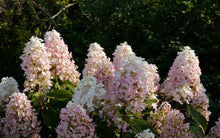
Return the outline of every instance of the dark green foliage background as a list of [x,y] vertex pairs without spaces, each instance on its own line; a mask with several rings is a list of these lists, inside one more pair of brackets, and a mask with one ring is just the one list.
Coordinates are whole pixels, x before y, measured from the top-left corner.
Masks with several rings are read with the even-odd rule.
[[[0,78],[7,76],[13,76],[19,83],[21,91],[24,80],[23,72],[20,67],[21,60],[18,58],[22,53],[25,43],[29,41],[30,37],[34,35],[43,38],[45,32],[54,28],[61,33],[62,37],[72,53],[73,57],[81,72],[84,67],[87,50],[91,42],[99,42],[107,54],[110,58],[116,46],[125,41],[132,46],[134,52],[139,56],[143,57],[149,62],[157,65],[160,76],[162,81],[166,77],[171,66],[178,52],[182,47],[187,45],[194,49],[199,58],[202,71],[201,81],[207,90],[207,93],[210,98],[210,109],[212,113],[210,120],[209,129],[220,115],[220,67],[218,63],[220,52],[220,0],[125,0],[34,0],[0,0]],[[55,14],[67,5],[74,3],[74,5],[62,11],[59,15],[52,19]]]

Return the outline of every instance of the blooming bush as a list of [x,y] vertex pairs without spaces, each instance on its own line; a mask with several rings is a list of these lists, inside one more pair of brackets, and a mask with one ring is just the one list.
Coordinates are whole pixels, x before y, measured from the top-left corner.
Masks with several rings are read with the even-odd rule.
[[211,113],[208,110],[209,104],[209,100],[205,93],[205,89],[201,83],[200,79],[201,71],[199,65],[199,60],[194,51],[187,46],[179,53],[169,71],[168,77],[159,85],[159,76],[156,65],[150,64],[144,59],[137,56],[126,42],[122,43],[118,46],[113,54],[113,60],[107,57],[102,47],[97,43],[92,43],[89,48],[85,66],[81,80],[80,75],[70,52],[68,52],[68,48],[61,36],[57,31],[53,30],[46,33],[44,40],[33,36],[27,44],[21,57],[22,61],[21,67],[24,71],[24,75],[26,79],[24,84],[25,90],[21,93],[18,89],[17,82],[11,77],[7,78],[3,78],[0,84],[0,134],[4,137],[71,137],[75,138],[88,137],[135,137],[139,138],[170,137],[219,137],[219,119],[215,126],[208,132],[207,122]]

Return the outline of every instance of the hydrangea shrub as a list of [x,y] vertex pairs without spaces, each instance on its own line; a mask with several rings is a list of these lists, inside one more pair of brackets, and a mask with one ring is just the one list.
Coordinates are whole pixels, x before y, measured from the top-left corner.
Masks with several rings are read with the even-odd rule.
[[117,46],[113,54],[113,59],[108,58],[103,49],[97,42],[93,43],[89,46],[85,67],[82,72],[81,79],[73,58],[59,32],[53,30],[45,33],[44,40],[36,37],[31,37],[30,41],[25,45],[24,51],[20,58],[23,61],[21,67],[24,71],[25,80],[23,93],[20,93],[16,80],[11,77],[2,78],[0,85],[0,135],[4,137],[43,137],[82,138],[87,137],[91,138],[96,137],[127,137],[148,138],[186,137],[184,138],[199,137],[219,137],[220,127],[220,119],[216,122],[216,126],[212,127],[209,133],[205,136],[207,128],[207,122],[211,113],[208,109],[209,107],[209,100],[200,79],[201,74],[201,70],[199,66],[199,60],[194,51],[188,46],[184,47],[178,54],[171,67],[167,78],[160,84],[160,78],[157,70],[157,66],[149,63],[143,58],[136,56],[131,47],[126,41]]

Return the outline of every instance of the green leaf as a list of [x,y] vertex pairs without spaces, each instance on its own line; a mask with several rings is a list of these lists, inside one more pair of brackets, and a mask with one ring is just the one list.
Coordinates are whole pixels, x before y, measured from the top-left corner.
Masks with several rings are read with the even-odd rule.
[[126,133],[121,137],[126,138],[133,138],[132,134],[130,133]]
[[62,101],[51,99],[47,105],[49,109],[53,109],[53,110],[58,112],[63,108],[65,108],[68,102],[69,101]]
[[72,93],[66,90],[62,89],[57,89],[59,90],[54,90],[48,93],[47,96],[47,97],[51,98],[55,100],[64,101],[68,101],[72,99]]
[[44,97],[44,93],[42,92],[36,92],[32,94],[31,98],[31,102],[32,102],[34,106],[38,106],[41,101],[43,101]]
[[56,90],[57,89],[62,89],[62,86],[60,86],[59,81],[56,81],[54,86]]
[[191,120],[190,121],[190,131],[194,134],[193,137],[196,138],[203,138],[205,135],[201,127],[199,127],[197,123],[195,121]]
[[204,116],[202,115],[201,114],[201,113],[196,110],[192,105],[187,105],[187,109],[190,114],[192,117],[192,118],[199,127],[200,125],[203,131],[204,134],[205,132],[208,127],[207,122]]
[[74,93],[74,89],[75,87],[72,82],[68,81],[65,81],[63,85],[65,89],[69,89],[72,93]]
[[57,112],[56,112],[53,110],[46,110],[41,113],[41,114],[46,125],[52,132],[56,132],[55,129],[57,126],[59,122],[59,120]]
[[151,131],[153,130],[151,125],[144,120],[136,119],[132,119],[134,120],[127,120],[128,123],[130,127],[131,127],[135,134],[141,133],[142,131],[148,128],[152,130]]
[[147,103],[157,103],[158,100],[156,99],[148,99],[144,102]]
[[106,120],[100,120],[102,121],[98,121],[97,124],[96,129],[96,133],[97,133],[99,137],[112,138],[116,138],[116,136],[114,132],[114,128],[110,126],[108,128],[108,124]]

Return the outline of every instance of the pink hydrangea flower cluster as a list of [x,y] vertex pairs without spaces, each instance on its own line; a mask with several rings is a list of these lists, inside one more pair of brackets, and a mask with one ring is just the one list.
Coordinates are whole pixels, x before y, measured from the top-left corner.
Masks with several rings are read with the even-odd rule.
[[155,97],[154,92],[158,89],[159,85],[158,80],[159,82],[159,76],[157,73],[157,66],[149,64],[141,58],[136,56],[132,51],[131,47],[126,43],[122,43],[124,44],[119,45],[115,51],[113,55],[115,56],[114,58],[113,65],[117,68],[114,72],[114,77],[108,80],[109,84],[106,92],[106,98],[102,110],[99,111],[101,117],[106,116],[112,121],[109,121],[109,125],[111,124],[110,122],[113,121],[114,125],[118,127],[118,129],[124,132],[131,132],[128,128],[128,124],[122,117],[117,115],[117,111],[120,109],[126,110],[126,112],[135,113],[143,111],[147,106],[151,106],[155,107],[155,105],[150,105],[144,102],[146,100],[151,99]]
[[187,46],[185,47],[184,47],[183,51],[179,52],[168,74],[168,77],[161,86],[160,92],[162,96],[166,97],[167,98],[173,97],[173,101],[174,100],[182,104],[184,102],[188,103],[190,102],[194,95],[194,90],[193,92],[194,87],[200,84],[200,80],[201,70],[200,70],[198,57],[195,55],[194,51],[190,49],[191,48]]
[[104,85],[101,83],[97,83],[97,79],[95,77],[91,76],[84,76],[84,77],[79,83],[78,81],[78,85],[74,90],[74,96],[72,100],[75,104],[79,104],[84,106],[83,107],[89,112],[91,112],[95,111],[95,109],[97,110],[103,106],[102,103],[104,101],[106,90],[104,89]]
[[[121,118],[121,117],[116,115],[116,112],[120,109],[125,109],[126,111],[134,113],[142,111],[149,105],[143,101],[155,97],[154,92],[158,89],[159,85],[158,80],[159,82],[159,76],[157,73],[157,66],[149,64],[141,58],[136,56],[132,51],[131,47],[125,42],[119,45],[113,54],[114,58],[113,64],[107,58],[101,47],[96,43],[91,44],[90,47],[86,66],[84,70],[84,75],[91,74],[97,78],[97,80],[101,80],[107,87],[103,87],[106,89],[105,101],[102,110],[99,111],[101,117],[106,115],[113,121],[115,126],[116,126],[124,132],[127,132],[128,123]],[[108,77],[101,77],[96,76],[96,71],[98,75],[104,76],[110,76]],[[101,68],[101,71],[96,68]],[[116,66],[117,70],[114,69]]]
[[160,135],[162,132],[162,130],[161,130],[166,124],[166,118],[171,110],[172,110],[171,107],[171,105],[167,102],[163,102],[159,108],[154,112],[153,111],[148,119],[148,122],[152,125],[156,133]]
[[60,123],[57,127],[56,130],[58,137],[59,138],[64,137],[71,138],[69,137],[76,138],[81,138],[85,137],[89,138],[96,137],[95,130],[95,125],[96,124],[92,123],[92,119],[86,114],[86,110],[80,105],[78,104],[74,104],[74,103],[70,101],[67,105],[66,108],[61,109],[60,118],[61,119]]
[[79,80],[80,73],[76,70],[77,68],[77,67],[74,60],[70,60],[72,59],[72,54],[68,52],[68,47],[64,42],[60,35],[56,30],[51,30],[53,31],[46,32],[45,38],[44,39],[47,53],[51,55],[49,59],[50,59],[51,69],[51,74],[53,77],[54,79],[57,75],[62,80],[70,80],[74,84],[76,85]]
[[40,124],[40,122],[38,122],[36,113],[34,113],[34,109],[33,111],[30,101],[26,98],[28,97],[23,93],[13,93],[8,104],[6,106],[6,111],[4,121],[3,135],[6,137],[30,137],[39,133],[41,129]]
[[155,92],[157,89],[159,85],[158,80],[159,82],[159,76],[157,73],[157,67],[154,65],[149,64],[141,58],[134,55],[130,55],[127,60],[127,61],[122,60],[120,64],[123,64],[123,69],[118,71],[116,71],[116,74],[114,79],[112,82],[111,87],[111,91],[107,92],[107,94],[111,95],[108,97],[116,97],[117,103],[125,107],[125,110],[130,111],[133,113],[139,112],[143,111],[146,107],[146,105],[144,102],[151,92]]
[[165,120],[166,124],[162,128],[162,133],[160,135],[161,138],[175,137],[188,138],[192,138],[193,136],[194,135],[190,132],[189,127],[189,123],[184,123],[185,118],[183,114],[178,110],[174,110],[176,109],[172,110],[168,113],[168,114]]
[[136,134],[135,137],[138,138],[155,138],[155,135],[149,130],[151,129],[147,129],[145,130],[141,133]]
[[220,116],[216,122],[215,121],[216,125],[212,127],[209,133],[206,137],[207,138],[219,138],[220,136]]
[[209,107],[209,100],[206,94],[204,93],[205,91],[204,87],[201,84],[198,88],[197,86],[198,92],[196,93],[195,94],[191,102],[190,103],[193,107],[199,111],[206,119],[208,121],[209,121],[209,117],[211,113],[208,109]]
[[85,67],[83,71],[83,76],[90,75],[94,76],[97,80],[98,83],[103,83],[105,87],[105,89],[108,89],[109,84],[112,79],[114,76],[114,70],[115,72],[114,66],[110,60],[110,58],[108,58],[103,50],[103,49],[99,44],[95,42],[95,43],[90,44],[90,48],[87,50],[89,51],[87,55],[88,56],[88,60],[87,58],[86,61]]
[[7,98],[15,92],[19,92],[18,85],[17,81],[12,77],[4,77],[1,79],[0,88],[0,100],[5,100],[3,99]]
[[26,89],[27,90],[32,90],[36,88],[36,87],[43,88],[53,85],[51,83],[50,77],[51,79],[50,67],[51,69],[50,62],[50,58],[49,60],[50,55],[46,51],[44,43],[42,43],[43,40],[36,37],[31,37],[30,42],[26,43],[26,45],[24,49],[24,51],[20,58],[24,61],[23,62],[21,65],[21,67],[24,71],[26,78],[24,85],[24,86]]
[[[173,100],[178,102],[181,104],[185,103],[190,104],[192,101],[192,105],[203,114],[206,118],[208,121],[208,115],[209,117],[210,113],[208,110],[208,104],[209,100],[205,94],[205,90],[202,85],[200,81],[201,70],[200,70],[198,57],[195,54],[194,50],[191,50],[190,47],[186,46],[187,47],[184,47],[183,51],[179,52],[169,72],[168,77],[163,83],[161,86],[160,90],[160,94],[166,99],[173,98]],[[199,106],[199,104],[204,105],[203,107]],[[203,100],[199,99],[198,97],[202,98]]]
[[150,117],[147,119],[154,128],[157,134],[161,137],[167,138],[168,137],[181,137],[188,138],[192,137],[192,135],[189,129],[189,123],[184,123],[184,119],[185,119],[184,115],[178,110],[174,109],[172,109],[170,104],[168,102],[164,102],[160,107],[158,110],[153,113],[151,113]]
[[126,43],[128,42],[124,42],[117,46],[115,52],[113,54],[114,58],[113,59],[113,63],[115,67],[116,70],[122,70],[123,68],[122,64],[121,63],[122,60],[127,61],[130,56],[131,55],[135,55],[135,54],[132,50],[131,46]]

